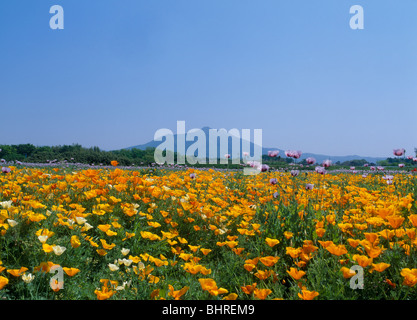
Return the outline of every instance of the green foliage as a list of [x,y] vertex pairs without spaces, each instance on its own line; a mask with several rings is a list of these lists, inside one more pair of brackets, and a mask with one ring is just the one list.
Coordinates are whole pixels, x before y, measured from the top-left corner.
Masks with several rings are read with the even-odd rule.
[[66,161],[70,163],[97,164],[110,165],[110,162],[114,160],[118,161],[120,165],[128,166],[133,164],[146,166],[154,162],[154,149],[150,148],[146,150],[133,149],[129,150],[106,151],[102,150],[98,147],[85,148],[78,144],[57,146],[35,146],[31,144],[21,144],[19,145],[0,145],[0,158],[10,161],[22,161],[30,163],[45,163],[49,161]]

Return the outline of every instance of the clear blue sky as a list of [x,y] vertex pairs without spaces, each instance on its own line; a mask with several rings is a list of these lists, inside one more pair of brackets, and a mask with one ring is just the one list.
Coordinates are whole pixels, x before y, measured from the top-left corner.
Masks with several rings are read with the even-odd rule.
[[[87,147],[98,146],[104,150],[117,149],[145,143],[153,139],[155,131],[161,128],[176,130],[176,120],[186,120],[186,130],[206,126],[219,129],[263,129],[263,146],[334,155],[392,156],[392,148],[405,148],[408,155],[417,145],[417,0],[390,1],[382,0],[308,0],[302,1],[256,0],[88,0],[20,0],[0,1],[0,144],[59,145],[77,143]],[[349,27],[350,7],[356,4],[362,5],[364,10],[364,30],[353,30]],[[49,8],[56,3],[64,8],[64,30],[51,30]]]

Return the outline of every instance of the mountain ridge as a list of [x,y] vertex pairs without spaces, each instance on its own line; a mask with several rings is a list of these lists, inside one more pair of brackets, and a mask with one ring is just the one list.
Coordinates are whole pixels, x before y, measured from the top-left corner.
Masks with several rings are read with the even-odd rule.
[[[364,160],[370,163],[375,163],[380,160],[385,160],[385,157],[366,156],[356,155],[351,155],[337,156],[308,152],[304,152],[298,160],[302,160],[311,157],[315,158],[318,163],[328,159],[335,163],[335,162],[339,161],[341,162],[355,160]],[[242,157],[244,151],[248,152],[252,155],[255,149],[254,148],[259,146],[254,144],[252,141],[247,141],[250,146],[250,151],[246,150],[242,151],[242,143],[243,139],[239,136],[239,150],[233,154],[232,145],[232,137],[228,135],[228,153],[234,157],[238,156]],[[156,148],[161,145],[164,141],[158,141],[152,140],[143,144],[127,147],[122,149],[128,150],[135,149],[146,150],[146,148]],[[262,147],[262,155],[267,155],[269,151],[279,150],[278,156],[286,159],[285,150],[279,148],[267,147]],[[196,142],[198,138],[191,141],[185,141],[185,150],[188,150],[188,147]],[[205,133],[205,137],[209,137],[209,133],[210,127],[206,126],[200,129]],[[178,136],[175,132],[174,137],[174,148],[172,151],[177,151],[177,138]],[[217,152],[218,158],[224,157],[220,153],[219,140],[217,143]],[[208,139],[206,139],[206,155],[209,155],[209,150],[210,148]],[[190,133],[197,128],[188,131]]]

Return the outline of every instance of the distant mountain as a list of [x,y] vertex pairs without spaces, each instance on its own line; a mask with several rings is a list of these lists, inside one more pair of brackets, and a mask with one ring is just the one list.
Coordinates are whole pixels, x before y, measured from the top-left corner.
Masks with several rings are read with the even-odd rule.
[[[370,163],[375,163],[378,161],[387,159],[384,157],[378,157],[362,156],[356,155],[336,156],[319,154],[311,153],[303,153],[300,158],[300,160],[312,157],[316,159],[317,163],[320,163],[328,159],[332,161],[332,163],[335,163],[339,161],[341,162],[355,160],[362,160],[362,159]],[[278,155],[282,157],[286,157],[285,154],[285,150],[283,150],[275,148],[263,148],[263,154],[267,154],[269,150],[278,150],[280,151]]]
[[[310,153],[303,153],[299,160],[305,159],[309,157],[314,157],[318,164],[325,160],[330,159],[333,163],[355,160],[361,160],[363,159],[370,163],[376,163],[377,161],[387,159],[383,157],[374,157],[354,155],[338,156]],[[244,140],[240,137],[235,138],[236,147],[238,141],[238,150],[233,150],[233,139],[230,135],[228,138],[228,146],[227,153],[231,155],[234,158],[239,156],[243,158],[243,152],[249,152],[252,156],[256,147],[260,149],[260,145],[255,145],[251,140],[254,140],[254,133],[252,129],[250,140]],[[217,139],[217,145],[211,144],[209,140],[210,128],[204,126],[201,130],[203,131],[206,139],[205,143],[206,147],[206,156],[209,156],[209,153],[217,148],[217,158],[223,158],[225,154],[221,154],[220,145],[220,139]],[[123,148],[128,150],[136,148],[142,150],[146,150],[146,148],[156,148],[164,142],[152,140],[144,144]],[[286,159],[285,150],[277,148],[262,147],[262,154],[267,155],[269,151],[279,150],[278,156]],[[174,139],[173,150],[169,149],[170,150],[176,152],[178,148],[177,143],[178,134],[174,134]],[[195,138],[194,141],[185,141],[185,151],[199,139]],[[242,150],[243,143],[248,149]],[[226,136],[228,131],[223,131]],[[185,140],[185,136],[181,138]],[[189,132],[193,132],[191,129]]]

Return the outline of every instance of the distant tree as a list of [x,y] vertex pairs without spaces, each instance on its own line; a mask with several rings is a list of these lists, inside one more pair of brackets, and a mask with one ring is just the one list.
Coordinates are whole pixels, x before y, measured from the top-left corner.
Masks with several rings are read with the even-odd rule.
[[367,164],[367,161],[363,159],[359,160],[355,160],[345,161],[342,163],[342,165],[347,166],[363,166],[366,162]]
[[34,145],[30,144],[22,144],[15,146],[16,152],[20,155],[27,157],[31,155],[36,149],[36,148]]

